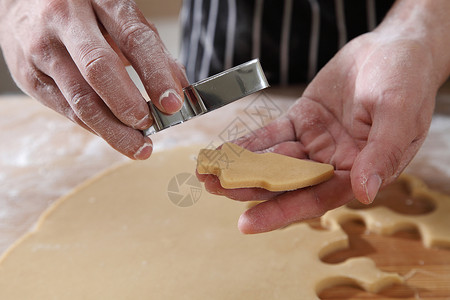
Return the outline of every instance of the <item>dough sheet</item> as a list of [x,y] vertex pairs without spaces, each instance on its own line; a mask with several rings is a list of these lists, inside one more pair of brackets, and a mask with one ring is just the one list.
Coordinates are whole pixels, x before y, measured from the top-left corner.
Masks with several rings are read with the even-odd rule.
[[[42,216],[35,229],[15,244],[2,258],[0,264],[0,299],[254,299],[315,299],[321,290],[341,283],[354,283],[369,291],[376,292],[386,286],[403,281],[398,274],[381,272],[369,258],[353,258],[338,264],[328,264],[321,261],[320,257],[349,246],[347,236],[339,227],[328,230],[315,230],[304,224],[296,224],[285,229],[269,233],[249,236],[243,235],[237,230],[235,222],[245,208],[245,204],[210,195],[204,192],[200,195],[196,185],[189,184],[189,180],[178,181],[178,186],[169,185],[175,177],[192,179],[198,147],[156,153],[149,161],[125,164],[87,182],[59,201]],[[187,207],[176,206],[168,195],[172,193],[197,197],[198,201]]]

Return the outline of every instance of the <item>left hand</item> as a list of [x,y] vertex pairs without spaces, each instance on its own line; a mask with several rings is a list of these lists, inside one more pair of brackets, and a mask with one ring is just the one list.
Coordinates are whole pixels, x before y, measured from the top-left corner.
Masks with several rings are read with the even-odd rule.
[[239,219],[239,229],[245,233],[257,233],[273,230],[297,221],[320,216],[329,210],[347,203],[355,197],[365,204],[373,201],[379,189],[395,180],[415,155],[425,138],[430,125],[437,90],[441,82],[436,74],[435,59],[424,45],[416,40],[402,37],[391,38],[377,30],[359,37],[349,43],[326,65],[309,85],[302,96],[285,115],[249,136],[234,141],[252,151],[271,151],[298,158],[302,158],[335,165],[335,176],[325,183],[300,190],[275,193],[260,189],[222,189],[217,177],[211,175],[198,177],[204,182],[208,191],[238,200],[267,200],[247,210]]

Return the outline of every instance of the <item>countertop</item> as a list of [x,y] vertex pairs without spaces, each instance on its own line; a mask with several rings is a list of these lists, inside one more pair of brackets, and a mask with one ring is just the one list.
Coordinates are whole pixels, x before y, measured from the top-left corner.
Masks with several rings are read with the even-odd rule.
[[[0,96],[0,253],[4,252],[9,246],[32,226],[43,211],[58,198],[67,193],[85,180],[114,165],[124,163],[127,159],[107,145],[104,141],[81,128],[27,96]],[[272,115],[266,118],[275,117],[288,109],[302,91],[301,87],[286,89],[274,88],[245,98],[220,110],[220,114],[214,112],[186,123],[166,130],[153,136],[155,151],[162,151],[166,149],[186,145],[198,144],[203,146],[220,144],[225,134],[230,135],[230,129],[236,127],[235,133],[256,128],[259,121],[252,118],[248,110],[264,103],[273,106]],[[421,178],[431,187],[450,195],[450,86],[446,85],[440,92],[437,99],[436,109],[428,136],[423,146],[406,171]]]

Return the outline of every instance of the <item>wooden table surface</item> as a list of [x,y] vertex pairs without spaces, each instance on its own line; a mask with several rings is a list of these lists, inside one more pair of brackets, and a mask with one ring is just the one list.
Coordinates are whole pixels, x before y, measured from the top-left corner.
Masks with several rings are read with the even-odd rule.
[[[50,204],[88,178],[105,169],[128,160],[110,148],[106,143],[73,124],[57,114],[25,96],[0,96],[0,253],[4,252],[9,246],[32,226],[39,216]],[[320,296],[325,299],[386,299],[390,298],[411,299],[450,299],[450,249],[424,248],[417,232],[402,232],[390,237],[385,237],[366,232],[363,223],[351,222],[343,226],[350,238],[350,246],[348,250],[336,252],[324,258],[325,262],[334,263],[350,258],[363,255],[372,258],[380,269],[399,273],[409,277],[405,285],[395,286],[375,295],[367,293],[356,287],[345,286],[332,288],[322,292]],[[245,110],[260,100],[273,101],[280,112],[285,111],[301,93],[301,88],[293,89],[272,89],[262,94],[251,96],[220,111],[220,115],[215,112],[154,136],[155,151],[191,144],[219,144],[221,135],[233,122],[239,121],[251,128],[255,127]],[[450,87],[446,86],[439,93],[434,119],[426,142],[406,171],[422,178],[430,187],[450,195]]]

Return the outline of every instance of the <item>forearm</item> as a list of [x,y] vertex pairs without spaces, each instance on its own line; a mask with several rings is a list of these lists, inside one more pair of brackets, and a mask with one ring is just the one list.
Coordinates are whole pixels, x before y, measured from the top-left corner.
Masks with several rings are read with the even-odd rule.
[[398,0],[388,14],[385,19],[374,32],[380,32],[382,36],[386,38],[405,39],[414,39],[421,45],[427,48],[431,56],[431,60],[435,71],[433,75],[438,85],[440,85],[447,79],[450,74],[450,40],[448,36],[450,32],[450,1],[446,0]]

